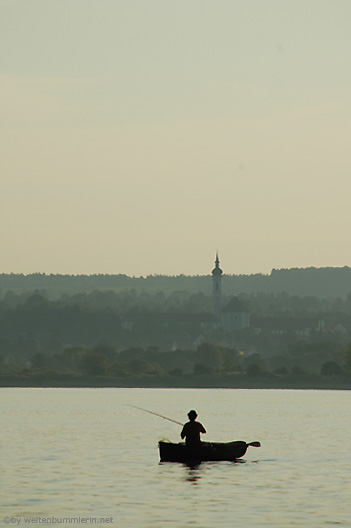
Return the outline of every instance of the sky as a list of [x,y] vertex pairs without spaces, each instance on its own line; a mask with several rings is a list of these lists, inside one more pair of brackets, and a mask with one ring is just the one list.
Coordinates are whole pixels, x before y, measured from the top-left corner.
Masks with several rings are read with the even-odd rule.
[[200,275],[210,273],[218,250],[222,269],[229,274],[270,273],[272,269],[351,265],[350,197],[351,193],[351,1],[343,0],[0,0],[0,245],[0,273],[126,274],[131,276],[164,275]]

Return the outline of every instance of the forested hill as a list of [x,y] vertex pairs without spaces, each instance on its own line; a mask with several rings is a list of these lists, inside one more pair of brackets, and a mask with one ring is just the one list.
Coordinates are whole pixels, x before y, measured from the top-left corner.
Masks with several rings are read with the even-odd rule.
[[[116,292],[133,289],[137,292],[157,293],[162,291],[166,294],[177,291],[185,291],[189,293],[203,292],[208,295],[211,293],[211,276],[164,276],[130,277],[126,275],[60,275],[35,273],[27,275],[21,274],[0,274],[0,298],[4,297],[9,291],[19,294],[38,290],[50,298],[54,299],[66,294],[71,295],[77,293],[110,290]],[[351,292],[351,268],[346,266],[342,268],[307,268],[274,270],[268,275],[261,274],[247,275],[223,275],[223,293],[228,295],[244,293],[253,294],[261,292],[266,293],[275,293],[286,292],[293,295],[304,296],[326,297],[330,296],[345,297]]]

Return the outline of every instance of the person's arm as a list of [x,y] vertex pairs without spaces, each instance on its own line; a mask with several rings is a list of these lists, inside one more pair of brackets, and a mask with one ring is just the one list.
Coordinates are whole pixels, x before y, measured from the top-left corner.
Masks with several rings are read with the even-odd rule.
[[206,434],[206,430],[202,424],[199,425],[201,425],[200,432],[204,434]]
[[182,430],[180,434],[181,438],[184,439],[186,435],[185,430],[185,425],[184,425]]

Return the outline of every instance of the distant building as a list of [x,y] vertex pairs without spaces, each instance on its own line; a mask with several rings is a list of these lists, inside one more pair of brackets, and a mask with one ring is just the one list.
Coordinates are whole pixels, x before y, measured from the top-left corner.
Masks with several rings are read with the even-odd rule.
[[325,330],[325,321],[314,318],[292,318],[270,317],[260,317],[254,319],[253,324],[255,328],[255,333],[260,334],[263,332],[267,332],[276,335],[282,335],[290,333],[296,335],[309,337],[313,333],[323,333]]
[[213,312],[216,317],[221,318],[222,296],[222,276],[223,272],[219,266],[219,262],[218,253],[216,253],[215,267],[212,271],[212,288],[213,308]]
[[215,266],[212,272],[212,287],[213,309],[213,313],[219,320],[221,324],[221,328],[224,330],[233,331],[242,330],[250,326],[250,314],[244,305],[237,297],[233,297],[222,310],[222,279],[223,271],[219,266],[220,260],[219,262],[218,251],[216,254]]
[[250,314],[242,302],[236,297],[232,297],[228,304],[224,308],[221,315],[222,326],[223,330],[235,331],[239,330],[243,330],[250,326]]
[[119,322],[126,334],[131,333],[143,340],[156,339],[163,340],[167,334],[171,337],[170,349],[175,349],[179,343],[183,346],[187,346],[186,341],[196,346],[212,336],[214,332],[222,330],[231,332],[240,331],[250,326],[250,314],[242,302],[236,296],[232,297],[226,305],[222,308],[222,280],[223,272],[219,265],[220,263],[218,253],[216,253],[215,266],[212,271],[212,313],[182,313],[130,312],[124,315]]

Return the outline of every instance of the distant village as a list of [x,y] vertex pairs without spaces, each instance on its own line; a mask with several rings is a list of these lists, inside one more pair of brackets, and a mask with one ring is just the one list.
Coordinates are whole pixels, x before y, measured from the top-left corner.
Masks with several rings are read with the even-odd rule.
[[[319,317],[259,317],[251,314],[244,301],[235,296],[231,296],[228,302],[223,303],[223,271],[220,267],[220,260],[217,252],[214,267],[211,273],[212,279],[212,312],[206,313],[178,313],[172,314],[166,313],[129,313],[120,321],[123,329],[132,332],[145,323],[164,329],[170,328],[179,329],[191,326],[199,328],[199,333],[193,343],[186,343],[187,346],[195,347],[207,340],[216,340],[228,347],[234,343],[233,336],[250,328],[256,336],[267,332],[277,336],[287,334],[292,334],[306,338],[314,334],[322,335],[326,331],[345,336],[351,332],[351,325],[345,325],[340,322],[334,320],[329,323]],[[172,343],[173,348],[177,348],[177,343]]]
[[[149,277],[134,280],[125,276],[48,276],[42,273],[31,276],[0,276],[0,376],[2,384],[61,383],[92,383],[96,376],[104,377],[104,383],[120,386],[130,385],[173,386],[213,386],[251,386],[252,379],[269,385],[296,386],[297,380],[310,386],[310,376],[317,376],[317,386],[349,386],[351,367],[351,268],[336,270],[284,270],[273,273],[268,277],[232,277],[223,273],[217,252],[211,274],[199,277]],[[307,284],[318,291],[319,286],[345,292],[343,296],[329,296],[297,295],[284,291],[286,286],[298,291],[307,290]],[[332,278],[326,285],[325,276]]]

